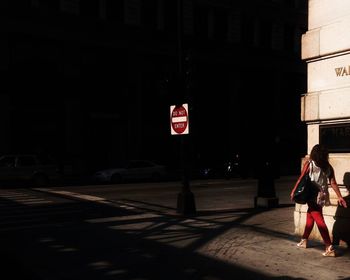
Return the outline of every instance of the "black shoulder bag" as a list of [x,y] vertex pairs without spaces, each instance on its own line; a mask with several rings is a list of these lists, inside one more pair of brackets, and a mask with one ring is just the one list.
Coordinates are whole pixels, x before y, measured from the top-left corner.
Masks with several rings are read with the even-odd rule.
[[317,187],[313,184],[309,175],[309,172],[304,172],[304,173],[302,177],[295,190],[293,198],[294,201],[299,204],[306,204],[307,202],[313,200],[317,195],[317,191],[318,193]]

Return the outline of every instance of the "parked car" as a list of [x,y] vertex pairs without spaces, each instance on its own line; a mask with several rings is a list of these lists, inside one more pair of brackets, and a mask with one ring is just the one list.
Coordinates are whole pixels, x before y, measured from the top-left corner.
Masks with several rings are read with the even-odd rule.
[[4,155],[0,157],[0,181],[7,182],[12,182],[25,183],[37,186],[41,186],[46,185],[51,179],[56,179],[60,176],[58,166],[54,163],[46,160],[40,159],[37,155],[31,154],[22,154],[20,155]]
[[147,180],[158,181],[163,179],[166,177],[167,173],[166,167],[149,160],[130,160],[117,164],[111,168],[109,168],[95,172],[92,179],[96,182],[107,183],[118,183],[128,181],[136,181]]

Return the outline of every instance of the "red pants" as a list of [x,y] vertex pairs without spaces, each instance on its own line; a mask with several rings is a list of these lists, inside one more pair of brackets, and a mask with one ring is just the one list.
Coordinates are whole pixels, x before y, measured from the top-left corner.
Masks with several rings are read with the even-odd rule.
[[318,228],[321,235],[326,246],[328,246],[332,244],[330,238],[328,229],[326,224],[325,223],[322,211],[322,207],[318,205],[318,204],[314,202],[309,202],[308,205],[307,217],[306,224],[303,236],[302,238],[307,240],[313,228],[314,224],[315,221],[316,223]]

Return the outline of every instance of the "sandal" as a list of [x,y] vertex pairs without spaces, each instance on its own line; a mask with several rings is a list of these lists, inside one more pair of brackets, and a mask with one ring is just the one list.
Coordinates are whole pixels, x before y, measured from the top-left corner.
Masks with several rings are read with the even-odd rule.
[[297,242],[297,247],[302,248],[307,248],[307,239],[301,239],[301,240],[298,244]]
[[330,245],[325,249],[327,250],[323,253],[321,254],[324,256],[328,256],[333,257],[337,256],[335,255],[335,251],[332,245]]

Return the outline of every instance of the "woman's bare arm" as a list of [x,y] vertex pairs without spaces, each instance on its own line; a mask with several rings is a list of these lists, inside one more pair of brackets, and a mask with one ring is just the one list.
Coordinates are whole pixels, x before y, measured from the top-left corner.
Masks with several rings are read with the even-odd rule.
[[310,163],[308,160],[304,165],[301,173],[290,194],[290,197],[292,201],[293,199],[294,193],[296,189],[297,186],[305,173],[309,171],[309,167]]

